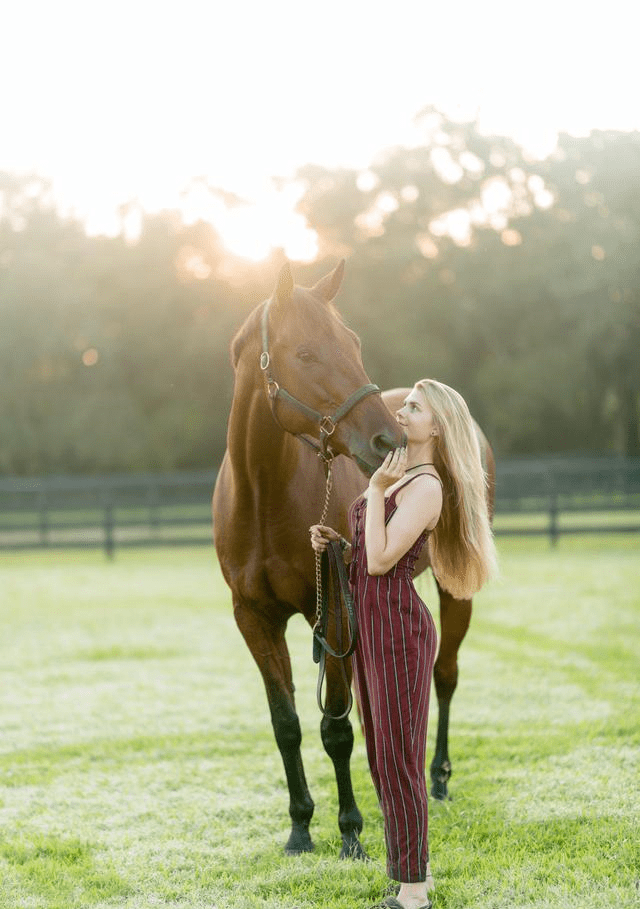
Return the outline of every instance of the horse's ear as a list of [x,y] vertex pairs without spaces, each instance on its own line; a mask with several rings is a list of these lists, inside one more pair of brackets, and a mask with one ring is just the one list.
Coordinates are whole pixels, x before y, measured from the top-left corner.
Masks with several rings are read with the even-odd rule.
[[343,258],[339,263],[335,270],[318,281],[312,290],[328,302],[334,299],[337,294],[343,279],[345,265],[345,261]]
[[294,284],[290,265],[287,260],[283,266],[279,274],[277,283],[274,295],[276,302],[286,302],[290,300],[293,292]]

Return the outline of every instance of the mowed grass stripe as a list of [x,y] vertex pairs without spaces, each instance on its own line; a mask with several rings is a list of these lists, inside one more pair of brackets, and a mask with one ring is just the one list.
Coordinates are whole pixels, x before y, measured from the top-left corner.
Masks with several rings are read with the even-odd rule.
[[[121,551],[112,565],[93,552],[0,556],[0,724],[0,824],[0,906],[55,909],[139,907],[336,907],[370,906],[386,887],[381,822],[358,729],[353,762],[354,784],[365,819],[363,841],[373,861],[365,865],[340,862],[334,773],[320,743],[308,625],[293,619],[289,633],[303,734],[303,756],[316,808],[312,829],[317,852],[294,860],[281,853],[288,830],[288,797],[258,671],[234,625],[229,596],[210,550]],[[637,673],[640,607],[637,550],[624,539],[614,542],[563,540],[554,551],[540,541],[500,540],[503,577],[477,598],[471,629],[460,653],[460,683],[451,714],[452,802],[431,804],[430,837],[437,883],[436,907],[584,907],[588,905],[637,907],[640,727]],[[435,604],[432,581],[419,581],[429,605]]]

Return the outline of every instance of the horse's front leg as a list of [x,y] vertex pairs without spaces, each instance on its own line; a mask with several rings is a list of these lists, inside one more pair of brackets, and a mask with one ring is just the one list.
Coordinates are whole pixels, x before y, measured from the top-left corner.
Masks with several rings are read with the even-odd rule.
[[334,765],[337,785],[339,808],[338,818],[342,841],[341,858],[364,859],[366,855],[359,840],[363,825],[363,818],[356,803],[352,785],[350,763],[354,740],[353,728],[349,718],[333,719],[341,716],[347,709],[351,679],[350,659],[345,662],[346,682],[335,659],[327,656],[326,688],[325,707],[328,715],[324,716],[321,722],[321,735],[324,747]]
[[314,805],[306,781],[300,748],[302,739],[300,723],[296,711],[290,657],[285,638],[286,619],[276,622],[271,611],[253,604],[235,603],[234,611],[237,624],[262,674],[267,696],[275,738],[282,758],[290,797],[289,810],[292,826],[290,835],[285,847],[285,852],[292,855],[310,851],[314,848],[309,829],[314,810]]
[[434,798],[444,801],[448,796],[448,781],[452,772],[448,749],[449,718],[451,701],[457,685],[458,677],[458,651],[469,627],[472,608],[471,600],[457,600],[438,586],[440,600],[441,636],[439,651],[434,668],[434,680],[438,704],[438,724],[435,751],[430,768],[431,784],[431,793]]

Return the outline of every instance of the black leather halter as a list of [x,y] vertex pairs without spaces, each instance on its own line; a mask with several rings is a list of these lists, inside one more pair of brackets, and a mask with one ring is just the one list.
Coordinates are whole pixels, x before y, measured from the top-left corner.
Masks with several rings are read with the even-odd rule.
[[268,396],[275,421],[286,431],[276,416],[276,404],[278,399],[289,404],[307,417],[313,422],[318,424],[320,437],[320,446],[313,440],[302,434],[293,433],[312,447],[326,460],[334,457],[329,445],[329,440],[339,422],[364,398],[372,394],[380,394],[380,389],[377,385],[370,383],[361,387],[354,392],[331,414],[323,414],[308,406],[282,388],[274,378],[271,369],[271,360],[269,352],[268,321],[271,299],[265,302],[261,319],[262,333],[262,351],[260,357],[260,367],[265,376]]

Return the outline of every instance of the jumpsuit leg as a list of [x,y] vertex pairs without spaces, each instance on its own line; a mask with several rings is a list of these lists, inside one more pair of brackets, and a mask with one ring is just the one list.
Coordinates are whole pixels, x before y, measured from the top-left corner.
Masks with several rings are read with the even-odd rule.
[[437,642],[436,629],[429,612],[413,589],[394,590],[391,596],[378,586],[378,609],[369,609],[365,627],[361,629],[360,649],[356,663],[359,694],[363,704],[363,723],[371,771],[384,818],[388,875],[395,880],[411,883],[425,881],[428,861],[428,796],[426,780],[426,738],[430,689]]

